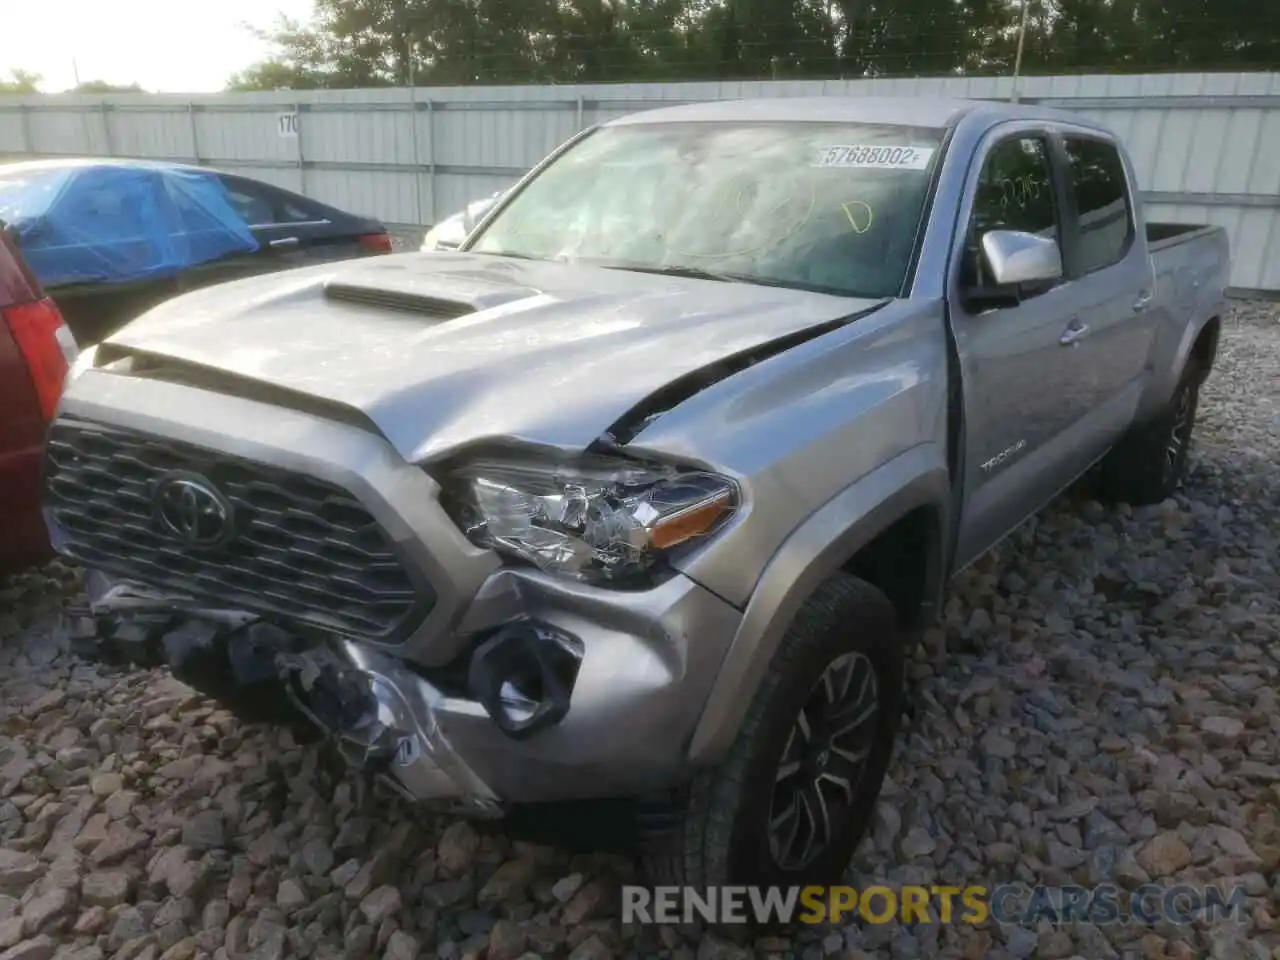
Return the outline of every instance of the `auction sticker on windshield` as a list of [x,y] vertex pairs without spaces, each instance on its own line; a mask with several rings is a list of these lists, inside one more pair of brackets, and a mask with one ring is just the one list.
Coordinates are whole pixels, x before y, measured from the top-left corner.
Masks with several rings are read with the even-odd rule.
[[812,166],[832,168],[926,170],[936,148],[912,146],[859,145],[834,145],[819,148]]

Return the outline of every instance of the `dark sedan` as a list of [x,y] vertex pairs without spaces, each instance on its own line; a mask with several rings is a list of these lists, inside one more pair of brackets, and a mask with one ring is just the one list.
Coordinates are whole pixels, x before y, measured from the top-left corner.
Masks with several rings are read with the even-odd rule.
[[393,244],[383,224],[250,177],[188,165],[128,160],[66,159],[0,165],[0,214],[11,223],[35,274],[57,303],[81,346],[96,343],[158,302],[184,291],[237,278],[322,262],[390,252]]

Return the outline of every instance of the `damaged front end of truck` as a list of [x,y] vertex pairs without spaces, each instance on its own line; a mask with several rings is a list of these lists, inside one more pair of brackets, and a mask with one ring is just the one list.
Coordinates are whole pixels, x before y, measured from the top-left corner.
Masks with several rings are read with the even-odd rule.
[[497,817],[504,811],[500,800],[454,749],[437,719],[438,712],[476,705],[509,737],[519,740],[553,724],[566,712],[582,655],[581,645],[529,622],[515,622],[486,639],[468,657],[465,677],[444,670],[433,683],[428,671],[350,640],[312,631],[295,632],[251,614],[203,606],[194,598],[90,571],[86,575],[86,603],[67,610],[72,652],[84,659],[116,665],[168,669],[175,678],[221,704],[244,722],[289,726],[305,738],[324,737],[353,770],[387,786],[407,800],[474,817]]

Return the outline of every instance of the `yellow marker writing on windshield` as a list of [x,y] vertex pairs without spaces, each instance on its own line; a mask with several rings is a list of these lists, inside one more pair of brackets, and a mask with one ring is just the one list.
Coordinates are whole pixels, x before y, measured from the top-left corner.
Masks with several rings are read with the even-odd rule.
[[849,201],[841,204],[841,208],[855,233],[864,234],[870,230],[874,221],[874,212],[871,206],[861,201]]

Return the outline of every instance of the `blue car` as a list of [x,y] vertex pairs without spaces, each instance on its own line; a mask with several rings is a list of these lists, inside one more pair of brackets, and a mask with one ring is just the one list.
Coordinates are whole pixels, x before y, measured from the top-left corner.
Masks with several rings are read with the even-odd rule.
[[81,345],[97,342],[156,303],[182,291],[240,277],[324,261],[390,252],[393,243],[382,223],[345,212],[274,185],[202,167],[139,160],[63,159],[0,165],[0,213],[34,273],[57,302]]

